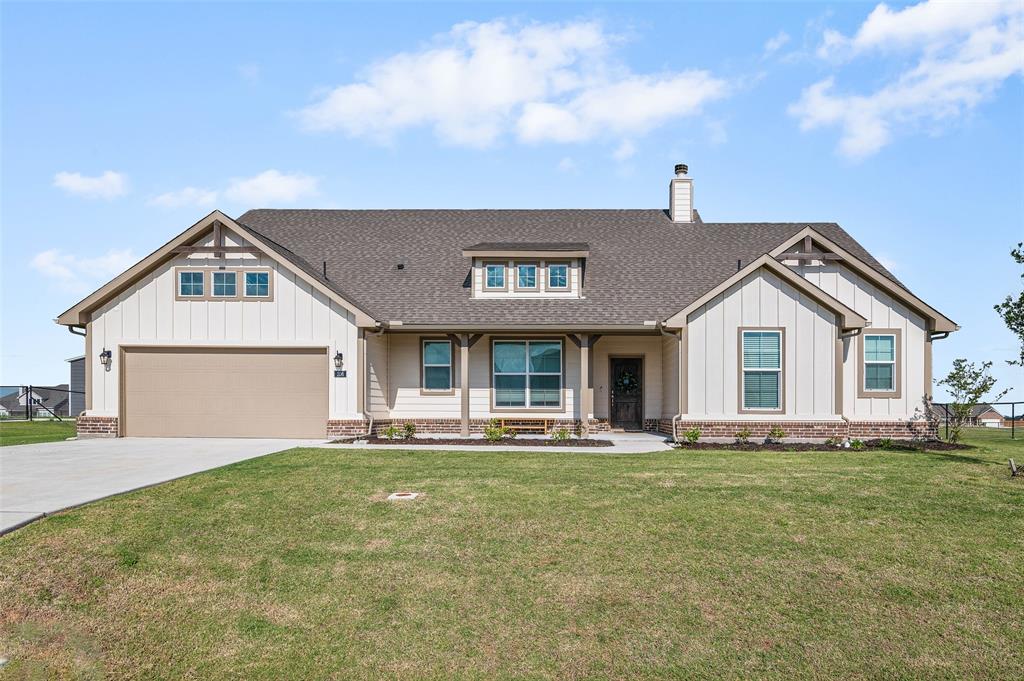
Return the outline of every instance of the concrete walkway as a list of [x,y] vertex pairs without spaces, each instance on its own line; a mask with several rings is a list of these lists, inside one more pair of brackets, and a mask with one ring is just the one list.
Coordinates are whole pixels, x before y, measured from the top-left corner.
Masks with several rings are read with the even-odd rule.
[[0,447],[0,534],[59,510],[232,463],[303,445],[322,444],[321,440],[159,438],[123,438],[119,439],[91,439]]
[[[448,445],[432,444],[429,436],[417,437],[412,442],[398,441],[394,444],[380,445],[356,444],[328,444],[315,445],[322,448],[361,450],[380,450],[399,449],[417,451],[462,451],[485,452],[508,451],[547,452],[553,453],[568,452],[602,454],[631,454],[673,450],[664,435],[653,433],[629,433],[602,433],[592,435],[593,439],[605,439],[614,442],[611,447],[532,446],[517,445],[505,447],[490,445]],[[522,435],[515,439],[520,443],[531,439],[547,439],[539,436]]]

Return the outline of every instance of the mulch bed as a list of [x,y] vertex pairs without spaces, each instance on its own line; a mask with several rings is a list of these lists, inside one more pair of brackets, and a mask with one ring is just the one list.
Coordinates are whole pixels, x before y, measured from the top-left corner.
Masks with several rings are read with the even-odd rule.
[[537,446],[548,447],[606,447],[615,445],[612,441],[593,439],[572,439],[560,441],[548,439],[522,439],[508,438],[497,441],[491,441],[483,439],[463,438],[433,438],[389,439],[374,436],[367,438],[346,438],[332,441],[336,443],[350,444],[357,440],[374,445],[457,445],[490,446],[506,448],[511,447]]
[[680,449],[689,450],[771,451],[853,451],[876,450],[917,451],[951,451],[973,449],[969,445],[939,441],[884,441],[879,439],[864,441],[864,446],[861,450],[820,443],[807,443],[801,442],[785,443],[774,443],[750,442],[742,444],[733,442],[727,443],[698,442],[694,443],[680,442],[674,446]]

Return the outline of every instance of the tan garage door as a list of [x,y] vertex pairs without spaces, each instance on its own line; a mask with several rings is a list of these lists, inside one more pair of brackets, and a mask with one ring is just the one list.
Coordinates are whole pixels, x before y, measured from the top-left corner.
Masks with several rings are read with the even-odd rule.
[[258,348],[236,349],[154,347],[126,349],[123,369],[122,398],[123,433],[127,436],[175,437],[284,437],[321,438],[325,436],[328,413],[328,365],[325,349]]

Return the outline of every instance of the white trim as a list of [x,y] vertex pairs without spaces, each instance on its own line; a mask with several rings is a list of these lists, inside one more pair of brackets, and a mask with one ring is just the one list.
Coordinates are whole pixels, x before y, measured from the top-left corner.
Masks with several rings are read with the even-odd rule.
[[[741,334],[740,361],[740,369],[742,376],[740,401],[742,409],[746,412],[761,412],[778,413],[783,411],[783,355],[784,349],[781,331],[774,329],[742,329]],[[747,334],[754,333],[764,334],[769,333],[778,336],[779,354],[779,362],[778,367],[756,367],[746,368],[745,363],[745,344],[743,340]],[[773,372],[777,374],[776,407],[768,407],[750,406],[745,403],[746,393],[745,386],[748,373],[768,373]]]
[[[421,338],[421,364],[420,368],[421,380],[421,391],[427,393],[433,393],[450,394],[454,388],[454,379],[453,344],[451,340],[435,338]],[[447,364],[429,364],[426,360],[426,343],[439,343],[447,344],[449,357]],[[428,388],[426,382],[426,369],[428,368],[446,367],[448,370],[448,387],[444,388]]]
[[[198,268],[194,269],[186,268],[182,268],[177,271],[176,285],[177,287],[177,296],[180,298],[205,298],[205,286],[206,282],[205,271]],[[187,294],[183,292],[182,285],[183,287],[182,275],[188,274],[192,275],[197,273],[200,274],[200,292],[197,294],[193,293]],[[193,281],[188,284],[194,287],[196,283]]]

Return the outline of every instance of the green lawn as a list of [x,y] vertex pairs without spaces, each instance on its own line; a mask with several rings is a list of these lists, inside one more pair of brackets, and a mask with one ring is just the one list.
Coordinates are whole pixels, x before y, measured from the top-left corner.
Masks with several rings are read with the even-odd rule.
[[[338,678],[881,678],[1023,678],[1024,658],[1024,480],[1009,478],[1006,458],[1024,459],[1024,440],[1011,443],[1006,433],[972,432],[978,449],[951,453],[864,452],[790,453],[671,452],[643,455],[504,452],[464,453],[295,449],[61,513],[0,538],[0,657],[8,657],[7,675],[22,676],[275,679]],[[389,491],[409,489],[427,493],[424,499],[396,504],[382,500]]]
[[38,420],[34,421],[0,421],[0,446],[7,446],[64,440],[75,435],[75,420],[71,418],[66,418],[61,421]]

